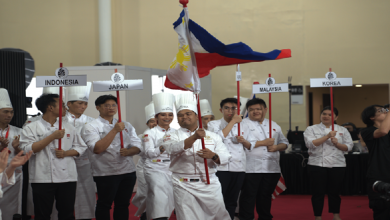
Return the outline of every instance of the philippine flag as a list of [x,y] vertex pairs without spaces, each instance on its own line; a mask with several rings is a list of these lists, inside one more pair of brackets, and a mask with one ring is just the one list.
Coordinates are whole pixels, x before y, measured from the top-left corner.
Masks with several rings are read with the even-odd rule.
[[253,62],[260,62],[266,60],[274,60],[291,57],[291,49],[276,50],[266,53],[262,53],[254,51],[247,45],[242,42],[226,45],[221,42],[196,23],[189,18],[188,13],[188,9],[185,7],[177,21],[173,23],[174,29],[177,32],[179,41],[179,51],[168,69],[165,84],[166,88],[190,90],[196,93],[200,92],[200,83],[199,79],[208,75],[214,67]]

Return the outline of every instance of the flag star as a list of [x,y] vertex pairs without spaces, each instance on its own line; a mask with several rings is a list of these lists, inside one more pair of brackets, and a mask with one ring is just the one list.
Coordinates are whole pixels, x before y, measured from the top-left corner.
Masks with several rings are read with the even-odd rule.
[[191,88],[193,85],[192,81],[191,83],[187,84],[185,84],[186,89],[187,88]]

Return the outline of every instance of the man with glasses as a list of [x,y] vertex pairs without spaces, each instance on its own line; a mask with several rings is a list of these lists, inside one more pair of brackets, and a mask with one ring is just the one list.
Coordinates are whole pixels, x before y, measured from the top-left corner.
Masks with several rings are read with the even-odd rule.
[[388,114],[388,110],[379,105],[372,105],[366,108],[365,108],[361,115],[362,120],[368,127],[361,129],[361,135],[369,151],[369,159],[367,175],[369,206],[373,211],[374,220],[386,220],[390,219],[390,202],[383,199],[379,193],[373,191],[373,185],[377,180],[390,183],[390,138],[389,134],[390,128],[390,114]]
[[[244,132],[240,122],[242,121],[241,115],[237,115],[237,98],[226,98],[220,102],[220,110],[223,116],[220,120],[216,120],[208,122],[208,130],[212,131],[220,136],[227,147],[232,157],[227,164],[219,166],[217,174],[222,186],[222,192],[226,209],[229,213],[231,219],[234,219],[238,196],[244,181],[246,168],[246,150],[251,149],[251,143],[246,140],[246,136],[247,132]],[[239,125],[241,134],[238,137],[238,127]]]
[[[98,118],[87,124],[83,128],[81,134],[90,151],[90,158],[92,167],[93,177],[97,187],[98,198],[95,212],[96,220],[103,220],[110,219],[110,210],[113,202],[115,203],[114,210],[114,219],[129,219],[129,212],[128,208],[130,204],[130,200],[136,180],[135,167],[132,156],[141,152],[141,141],[137,136],[134,128],[129,122],[119,122],[113,117],[117,112],[117,97],[110,95],[104,95],[96,98],[95,105],[100,114]],[[120,131],[123,135],[124,148],[121,148]]]

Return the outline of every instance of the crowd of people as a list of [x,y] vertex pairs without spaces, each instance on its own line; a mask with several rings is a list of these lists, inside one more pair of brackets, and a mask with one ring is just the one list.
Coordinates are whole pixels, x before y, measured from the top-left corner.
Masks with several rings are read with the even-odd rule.
[[[69,87],[66,105],[59,102],[59,93],[49,87],[36,101],[36,106],[43,115],[28,119],[23,129],[10,125],[14,112],[7,90],[0,88],[0,211],[0,219],[11,220],[16,213],[21,213],[22,166],[28,160],[30,189],[35,219],[86,219],[109,220],[111,208],[114,202],[113,219],[129,219],[129,206],[131,201],[138,209],[135,215],[142,219],[154,219],[167,220],[174,213],[179,220],[226,220],[230,219],[253,220],[255,209],[260,220],[269,220],[273,218],[271,213],[272,195],[281,175],[279,162],[280,152],[286,150],[289,144],[278,124],[266,118],[268,108],[264,100],[255,97],[237,106],[237,98],[226,98],[220,102],[221,119],[216,121],[208,100],[200,100],[200,109],[204,128],[199,128],[197,102],[192,93],[183,93],[176,96],[169,93],[154,94],[151,103],[145,107],[145,121],[148,128],[143,133],[137,132],[129,122],[120,122],[115,118],[118,108],[116,96],[102,95],[94,101],[99,118],[92,118],[83,114],[88,106],[90,86]],[[304,132],[305,143],[309,151],[308,167],[314,219],[321,220],[325,194],[329,197],[329,212],[333,214],[334,220],[340,220],[341,199],[339,192],[346,170],[345,152],[353,150],[353,141],[347,125],[333,125],[331,107],[325,107],[321,113],[321,123],[310,126]],[[367,176],[370,206],[373,211],[374,219],[390,219],[390,204],[371,188],[373,183],[379,180],[390,183],[390,116],[382,106],[372,105],[363,110],[362,120],[368,126],[360,131],[361,137],[369,149],[369,166]],[[174,118],[175,109],[180,129],[175,129],[170,126]],[[243,119],[237,112],[238,107],[248,111],[248,117]],[[133,155],[138,155],[142,158],[135,165]],[[136,181],[138,186],[135,196],[131,199]],[[334,120],[338,119],[338,111],[334,107]],[[63,120],[58,121],[61,111]]]

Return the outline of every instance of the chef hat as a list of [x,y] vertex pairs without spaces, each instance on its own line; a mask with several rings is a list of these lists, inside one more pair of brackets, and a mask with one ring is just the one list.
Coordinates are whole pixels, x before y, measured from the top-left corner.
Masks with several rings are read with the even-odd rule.
[[173,94],[169,93],[157,93],[152,96],[152,99],[154,104],[154,108],[155,114],[158,114],[162,112],[173,112],[173,104],[175,100],[175,96]]
[[154,104],[152,101],[151,103],[146,106],[145,105],[145,109],[146,123],[151,119],[156,117],[155,116]]
[[0,88],[0,109],[7,108],[13,108],[12,105],[9,95],[7,90],[3,88]]
[[68,101],[81,101],[88,102],[90,92],[92,83],[88,81],[86,86],[77,86],[69,87],[68,90]]
[[201,116],[212,115],[214,115],[211,108],[209,103],[207,99],[203,99],[198,102],[200,102]]
[[[240,104],[241,102],[240,110],[240,114],[242,114],[246,109],[246,103],[248,102],[249,98],[241,97],[240,95]],[[234,98],[237,98],[237,96],[234,96]]]
[[[42,94],[55,94],[59,95],[59,87],[44,87],[43,90]],[[66,93],[67,89],[63,87],[63,101],[65,102]]]
[[177,113],[182,110],[187,109],[194,111],[197,115],[198,114],[197,109],[196,99],[193,94],[194,93],[181,93],[176,96],[176,111]]

